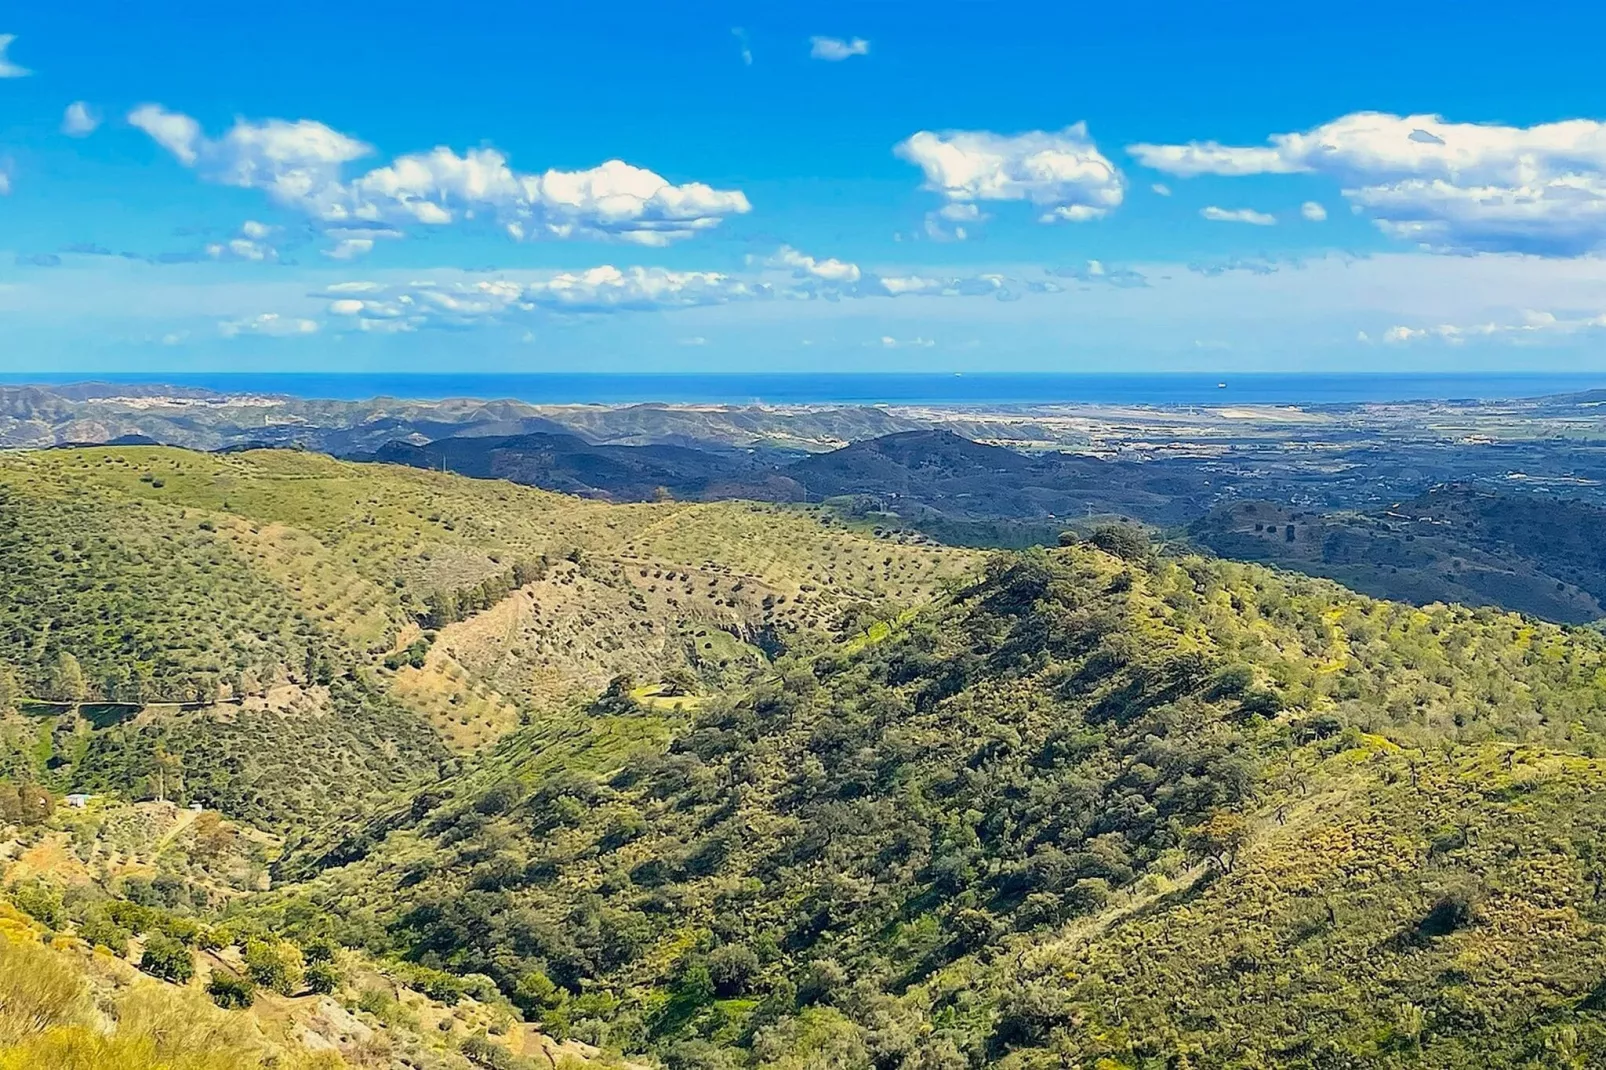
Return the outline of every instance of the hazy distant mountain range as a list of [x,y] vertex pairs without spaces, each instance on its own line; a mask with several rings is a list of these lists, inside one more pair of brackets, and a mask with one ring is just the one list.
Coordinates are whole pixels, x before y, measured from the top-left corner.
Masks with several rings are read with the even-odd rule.
[[1510,402],[1421,403],[1268,410],[1076,407],[981,411],[865,406],[538,406],[510,400],[330,401],[218,393],[175,387],[83,383],[65,386],[0,388],[0,444],[16,447],[158,443],[226,453],[262,447],[305,449],[347,458],[500,479],[603,501],[730,500],[830,504],[841,514],[963,545],[1016,546],[1055,541],[1061,530],[1114,517],[1132,517],[1228,557],[1264,561],[1340,580],[1364,592],[1423,603],[1437,600],[1499,605],[1570,623],[1595,620],[1606,608],[1606,450],[1599,394]]
[[628,446],[594,445],[570,434],[452,437],[420,445],[395,441],[371,454],[351,454],[351,459],[403,464],[524,483],[558,491],[614,500],[648,500],[658,497],[704,500],[739,498],[792,502],[863,496],[865,507],[914,519],[929,515],[965,520],[1082,517],[1092,513],[1128,513],[1163,524],[1194,516],[1209,505],[1212,496],[1196,465],[1186,474],[1176,464],[1116,462],[1056,452],[1027,455],[1008,448],[974,442],[944,429],[892,433],[798,460],[778,450],[712,451],[669,445]]
[[[513,400],[450,399],[422,401],[380,397],[355,401],[307,399],[283,395],[238,395],[181,387],[103,383],[82,383],[58,386],[0,387],[0,446],[36,447],[70,443],[104,443],[127,435],[142,435],[166,444],[208,450],[247,446],[294,446],[337,454],[377,450],[395,439],[420,443],[454,435],[512,436],[536,433],[572,434],[595,444],[763,447],[803,453],[830,449],[864,438],[949,423],[966,437],[1028,439],[1048,433],[1030,422],[1003,422],[856,405],[813,407],[631,405],[627,406],[535,405]],[[1058,432],[1057,441],[1075,442],[1076,436]]]

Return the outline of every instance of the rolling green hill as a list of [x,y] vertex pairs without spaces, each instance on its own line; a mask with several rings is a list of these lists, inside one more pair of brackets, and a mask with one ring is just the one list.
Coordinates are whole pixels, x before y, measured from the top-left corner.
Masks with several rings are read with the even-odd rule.
[[[1156,553],[1133,529],[1101,532],[1078,546],[985,556],[842,522],[821,510],[739,502],[606,505],[507,484],[279,451],[216,456],[146,446],[0,456],[0,888],[64,952],[111,937],[110,968],[169,977],[160,1003],[227,977],[336,962],[364,982],[337,984],[326,1007],[287,980],[252,1011],[267,1042],[231,1065],[268,1065],[313,1023],[342,1022],[322,1065],[512,1067],[619,1059],[691,1068],[1238,1067],[1584,1067],[1606,1058],[1606,637],[1485,608],[1403,606],[1258,565]],[[0,1014],[0,1067],[48,1042]],[[90,1044],[90,1019],[71,1007],[50,1020],[60,1043]],[[391,1039],[386,1049],[354,1043],[344,1016]],[[100,795],[82,812],[59,802],[72,787]]]

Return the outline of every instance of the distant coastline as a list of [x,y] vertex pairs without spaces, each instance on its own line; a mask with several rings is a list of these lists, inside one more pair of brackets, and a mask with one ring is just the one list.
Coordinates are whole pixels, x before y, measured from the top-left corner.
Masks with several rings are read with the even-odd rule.
[[537,404],[637,404],[910,405],[943,406],[1094,404],[1123,405],[1313,405],[1445,400],[1493,400],[1551,395],[1606,388],[1605,371],[1569,373],[1378,374],[1170,373],[1138,374],[1051,373],[907,374],[588,373],[480,374],[180,372],[166,373],[0,373],[0,386],[43,385],[96,382],[149,386],[159,384],[231,394],[282,395],[311,399],[356,400],[382,396],[421,400],[449,398],[510,399]]

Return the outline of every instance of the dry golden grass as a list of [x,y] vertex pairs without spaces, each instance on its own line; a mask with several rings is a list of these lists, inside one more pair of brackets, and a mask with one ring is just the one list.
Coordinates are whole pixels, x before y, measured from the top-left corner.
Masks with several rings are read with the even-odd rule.
[[239,1070],[270,1066],[294,1070],[333,1070],[346,1064],[331,1053],[315,1054],[296,1047],[282,1049],[267,1043],[248,1015],[219,1011],[199,992],[138,977],[124,964],[92,957],[87,964],[77,953],[41,944],[37,929],[8,908],[0,908],[0,1070]]

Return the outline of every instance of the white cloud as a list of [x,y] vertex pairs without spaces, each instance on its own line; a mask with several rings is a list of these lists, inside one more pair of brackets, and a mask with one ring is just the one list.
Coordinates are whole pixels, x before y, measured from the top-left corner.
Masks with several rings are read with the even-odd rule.
[[[604,266],[577,272],[566,272],[524,287],[522,300],[534,306],[577,311],[625,309],[650,309],[717,304],[749,298],[763,292],[752,283],[717,272],[679,272],[656,268],[620,268]],[[482,283],[480,289],[496,289],[498,283]]]
[[972,223],[986,220],[988,218],[975,204],[967,202],[953,202],[943,206],[932,214],[946,221],[956,223]]
[[820,259],[808,256],[789,246],[782,246],[778,252],[766,262],[771,266],[793,268],[799,277],[810,277],[836,283],[856,283],[862,278],[860,268],[855,264],[832,258]]
[[968,276],[879,273],[865,270],[856,264],[835,259],[818,259],[783,245],[775,255],[764,259],[749,257],[749,263],[759,267],[787,269],[787,278],[763,278],[762,296],[798,300],[824,299],[831,300],[910,296],[947,297],[992,296],[1006,301],[1017,295],[1009,286],[1010,280],[1000,273],[984,273]]
[[927,337],[917,337],[906,339],[901,339],[890,336],[882,336],[879,340],[880,347],[889,349],[898,348],[933,348],[936,344],[935,340]]
[[157,105],[143,105],[131,111],[127,118],[131,125],[143,131],[186,166],[195,166],[198,159],[197,145],[202,140],[200,124],[191,117],[177,113],[169,112]]
[[320,326],[315,320],[282,316],[276,313],[265,313],[241,319],[224,321],[219,324],[219,331],[226,337],[236,337],[244,335],[253,335],[271,337],[288,337],[309,335],[318,331]]
[[673,184],[651,171],[615,159],[581,172],[516,173],[501,153],[491,148],[472,149],[461,155],[446,147],[397,157],[392,162],[347,180],[344,166],[373,153],[372,147],[316,121],[239,121],[219,139],[208,139],[194,119],[147,104],[131,113],[128,120],[209,182],[264,191],[277,203],[301,211],[323,227],[435,227],[489,220],[517,239],[607,238],[659,247],[717,226],[725,218],[751,210],[745,195],[737,190],[718,190],[701,183]]
[[424,281],[403,284],[347,283],[331,286],[318,295],[330,299],[329,313],[354,320],[366,330],[368,320],[400,324],[409,330],[428,327],[467,327],[504,321],[539,312],[593,313],[626,310],[638,311],[714,305],[766,296],[762,285],[714,272],[674,272],[659,268],[619,268],[607,265],[585,270],[561,273],[533,282],[503,280],[439,283]]
[[214,259],[224,259],[262,262],[277,259],[277,253],[271,246],[241,238],[235,238],[226,242],[209,244],[206,248],[207,255]]
[[1129,150],[1145,165],[1180,176],[1312,172],[1340,181],[1344,197],[1386,233],[1438,252],[1518,252],[1552,256],[1578,256],[1606,247],[1606,123],[1579,119],[1523,127],[1449,122],[1437,115],[1398,115],[1359,111],[1305,132],[1273,135],[1266,146],[1234,147],[1206,141],[1177,145],[1134,144]]
[[1325,221],[1328,217],[1327,209],[1320,203],[1313,201],[1306,201],[1301,206],[1301,216],[1308,221],[1317,222]]
[[1039,218],[1041,222],[1059,221],[1084,222],[1100,218],[1107,213],[1107,209],[1088,205],[1077,204],[1073,205],[1056,206]]
[[101,116],[85,102],[79,101],[68,105],[64,113],[61,131],[69,137],[84,137],[94,132],[101,124]]
[[1420,327],[1397,325],[1389,327],[1383,334],[1383,342],[1390,344],[1404,344],[1424,340],[1435,340],[1453,345],[1459,345],[1474,339],[1501,339],[1517,342],[1533,339],[1538,335],[1569,335],[1606,327],[1606,314],[1559,316],[1552,312],[1528,310],[1512,322],[1493,321],[1471,324],[1442,324]]
[[744,65],[752,66],[754,59],[748,36],[743,28],[738,27],[731,30],[732,35],[737,39],[740,47],[740,55]]
[[1007,300],[1012,299],[1015,293],[1008,288],[1008,280],[1002,274],[991,273],[965,277],[951,277],[916,275],[871,275],[846,295],[851,297],[900,296],[954,297],[979,296],[992,296]]
[[1041,222],[1100,219],[1123,202],[1125,183],[1123,176],[1090,139],[1084,122],[1059,131],[1004,135],[983,131],[919,132],[894,148],[897,155],[925,171],[925,187],[953,203],[973,206],[978,201],[1026,201],[1038,208]]
[[[1080,282],[1107,285],[1121,288],[1144,287],[1150,285],[1144,273],[1125,267],[1112,267],[1099,260],[1090,259],[1081,267],[1058,267],[1045,269],[1045,273],[1056,278],[1072,279]],[[1050,292],[1057,292],[1060,288],[1049,284]]]
[[0,79],[9,78],[19,78],[28,76],[33,72],[12,62],[8,58],[7,53],[10,46],[16,39],[15,35],[9,34],[0,34]]
[[312,296],[328,301],[327,311],[364,329],[377,329],[366,321],[394,324],[390,329],[460,328],[506,322],[554,313],[583,314],[659,311],[772,301],[796,302],[908,298],[990,297],[1008,301],[1017,295],[1004,275],[989,273],[960,277],[933,274],[869,272],[848,261],[816,258],[784,245],[774,256],[749,260],[755,272],[743,275],[704,271],[673,271],[656,267],[617,267],[610,265],[552,274],[533,279],[493,279],[393,282],[353,281],[330,285]]
[[0,196],[8,196],[12,191],[11,175],[4,165],[0,165]]
[[1261,226],[1267,226],[1276,224],[1276,218],[1269,214],[1246,208],[1240,209],[1225,209],[1215,206],[1208,206],[1200,210],[1200,215],[1207,220],[1221,222],[1240,223]]
[[814,36],[810,38],[811,44],[811,58],[833,62],[840,62],[855,56],[869,55],[870,43],[862,38],[845,39],[826,36]]
[[379,240],[398,240],[405,236],[401,230],[387,226],[331,226],[325,228],[324,233],[326,237],[334,240],[334,244],[321,252],[325,258],[341,261],[349,261],[363,258],[371,252]]
[[965,202],[951,202],[925,215],[924,234],[929,238],[940,241],[965,241],[970,235],[973,228],[990,218],[973,203]]
[[371,252],[374,246],[374,240],[363,238],[346,238],[338,241],[329,249],[324,251],[323,255],[331,259],[347,261],[361,258]]
[[279,259],[278,250],[268,241],[280,228],[255,221],[246,221],[241,227],[237,235],[227,241],[208,244],[205,248],[206,255],[215,260],[227,260],[257,262],[273,262]]
[[1172,196],[1172,191],[1169,186],[1163,183],[1153,183],[1150,188],[1156,194],[1163,197],[1168,197]]
[[1136,144],[1128,146],[1128,152],[1135,156],[1144,166],[1183,178],[1190,178],[1203,174],[1236,176],[1271,173],[1290,173],[1307,169],[1284,160],[1273,148],[1229,148],[1214,142],[1192,142],[1185,145]]

